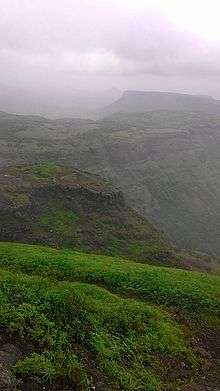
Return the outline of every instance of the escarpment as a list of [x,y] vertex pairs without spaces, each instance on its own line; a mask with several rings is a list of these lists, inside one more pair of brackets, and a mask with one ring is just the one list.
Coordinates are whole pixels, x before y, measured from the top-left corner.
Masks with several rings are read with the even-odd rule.
[[212,266],[208,261],[191,254],[180,252],[173,248],[160,231],[126,204],[123,193],[109,182],[96,175],[52,163],[45,163],[28,166],[24,165],[7,167],[0,170],[0,241],[12,241],[35,244],[44,244],[59,248],[75,249],[77,250],[133,259],[138,261],[178,267],[191,268],[208,271],[212,271]]
[[[59,175],[48,177],[32,177],[28,168],[26,172],[23,166],[19,166],[13,174],[5,174],[5,169],[0,171],[0,207],[1,211],[17,211],[22,210],[23,214],[28,209],[35,208],[37,205],[36,200],[43,202],[45,198],[56,196],[62,196],[69,201],[75,202],[80,200],[97,203],[108,206],[123,206],[125,205],[123,193],[118,189],[105,182],[100,178],[90,174],[83,173],[77,170],[72,170],[71,174],[65,176]],[[9,173],[11,169],[9,168]]]
[[95,175],[59,165],[46,163],[27,166],[23,165],[4,168],[0,170],[0,241],[18,241],[22,242],[47,244],[58,247],[72,248],[82,250],[128,257],[143,261],[157,260],[163,263],[172,260],[171,247],[160,232],[147,221],[126,205],[121,190],[116,188],[110,183]]

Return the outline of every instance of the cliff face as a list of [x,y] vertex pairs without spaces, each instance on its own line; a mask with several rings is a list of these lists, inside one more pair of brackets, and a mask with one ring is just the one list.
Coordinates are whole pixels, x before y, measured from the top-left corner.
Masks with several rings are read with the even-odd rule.
[[[204,252],[219,258],[220,254],[219,230],[220,224],[220,184],[219,179],[220,115],[204,112],[158,110],[149,112],[125,113],[110,116],[102,121],[68,120],[51,121],[21,116],[5,115],[0,116],[0,167],[24,163],[28,164],[41,161],[54,161],[63,163],[69,166],[92,172],[111,179],[114,185],[121,188],[127,204],[143,216],[153,222],[160,227],[174,244],[180,247]],[[208,102],[219,103],[211,98],[196,97],[192,99]],[[7,121],[3,120],[6,116]]]
[[38,164],[30,166],[21,166],[5,168],[0,170],[0,217],[1,221],[0,232],[0,240],[7,241],[18,241],[32,243],[43,243],[59,247],[73,248],[83,250],[128,257],[144,261],[172,262],[171,248],[160,232],[140,216],[125,205],[123,194],[119,189],[113,187],[109,182],[102,180],[97,176],[53,164]]
[[50,164],[41,164],[30,167],[24,166],[20,166],[13,168],[0,169],[0,194],[1,210],[9,211],[9,210],[26,212],[28,208],[33,207],[37,199],[46,198],[54,194],[54,197],[59,194],[63,194],[64,199],[72,200],[82,200],[108,206],[124,206],[124,198],[122,192],[118,189],[114,187],[109,183],[102,180],[97,176],[76,170],[68,170],[61,166]]

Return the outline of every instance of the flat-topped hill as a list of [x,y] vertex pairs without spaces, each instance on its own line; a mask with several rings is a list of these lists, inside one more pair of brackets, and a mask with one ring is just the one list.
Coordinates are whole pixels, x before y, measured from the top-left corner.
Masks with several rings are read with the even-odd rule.
[[134,91],[125,91],[119,99],[103,109],[103,115],[108,114],[120,112],[138,112],[156,110],[173,110],[196,111],[201,111],[205,112],[218,113],[220,108],[220,101],[216,100],[209,96],[185,94],[155,91]]

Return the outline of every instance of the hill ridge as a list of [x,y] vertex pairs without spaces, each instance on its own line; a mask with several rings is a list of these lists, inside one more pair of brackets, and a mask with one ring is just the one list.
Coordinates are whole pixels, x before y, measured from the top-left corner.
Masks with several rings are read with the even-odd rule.
[[117,100],[111,104],[107,106],[101,111],[101,115],[105,116],[112,113],[125,112],[136,112],[156,110],[174,110],[197,111],[202,111],[214,113],[218,113],[220,106],[220,100],[217,100],[212,97],[204,95],[194,95],[185,93],[181,93],[160,91],[148,91],[128,90],[123,92],[122,96]]

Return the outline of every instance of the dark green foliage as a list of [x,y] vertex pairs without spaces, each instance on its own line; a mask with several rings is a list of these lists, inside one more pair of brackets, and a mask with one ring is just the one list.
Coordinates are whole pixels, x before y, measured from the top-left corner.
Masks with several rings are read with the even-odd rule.
[[70,210],[71,211],[56,211],[48,213],[41,215],[37,223],[39,226],[45,228],[51,232],[56,232],[54,233],[62,235],[68,234],[70,235],[74,233],[74,228],[75,222],[77,222],[79,218],[78,218],[77,214]]
[[33,180],[46,179],[50,179],[55,177],[59,174],[63,173],[63,168],[62,166],[52,162],[47,162],[49,163],[41,163],[28,167],[24,167],[24,170],[21,166],[21,172],[23,171],[23,173]]
[[[60,381],[66,384],[73,382],[78,389],[87,390],[89,383],[89,374],[92,368],[87,366],[87,358],[89,353],[97,368],[109,381],[111,390],[146,390],[146,383],[149,391],[161,390],[160,381],[154,369],[154,355],[160,352],[186,361],[187,365],[192,366],[195,362],[189,347],[185,344],[181,330],[163,311],[158,308],[128,299],[123,299],[113,295],[101,288],[80,283],[52,283],[45,279],[12,274],[2,271],[0,280],[1,292],[1,309],[0,326],[6,328],[12,333],[17,333],[27,342],[34,341],[41,353],[34,353],[15,365],[15,374],[22,376],[26,375],[44,384]],[[75,346],[78,346],[77,358],[75,354]],[[122,364],[126,359],[126,367]]]
[[14,373],[18,376],[31,376],[33,379],[35,381],[42,384],[51,384],[62,381],[64,384],[68,384],[77,388],[77,390],[89,390],[89,381],[84,368],[82,364],[78,360],[77,355],[66,352],[59,351],[54,353],[47,351],[40,354],[38,353],[34,353],[22,360],[17,363],[14,368]]

